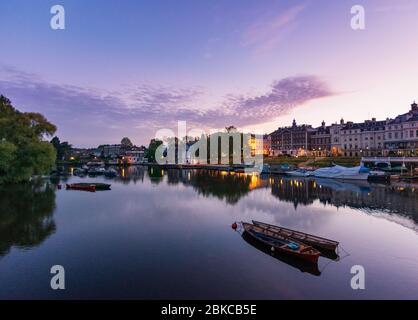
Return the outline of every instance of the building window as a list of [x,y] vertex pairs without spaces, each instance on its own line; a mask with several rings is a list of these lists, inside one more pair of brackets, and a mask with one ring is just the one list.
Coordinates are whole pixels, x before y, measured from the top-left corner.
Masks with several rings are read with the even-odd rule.
[[391,139],[392,139],[392,133],[388,133],[388,138]]
[[410,138],[413,138],[414,135],[412,129],[410,132]]

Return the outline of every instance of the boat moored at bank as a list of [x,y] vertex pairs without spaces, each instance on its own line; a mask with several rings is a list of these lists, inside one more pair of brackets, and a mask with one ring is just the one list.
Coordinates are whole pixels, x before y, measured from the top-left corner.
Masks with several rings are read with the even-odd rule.
[[350,167],[352,168],[336,165],[335,166],[322,168],[315,170],[312,175],[313,177],[322,178],[336,179],[349,180],[367,180],[371,170],[363,166]]

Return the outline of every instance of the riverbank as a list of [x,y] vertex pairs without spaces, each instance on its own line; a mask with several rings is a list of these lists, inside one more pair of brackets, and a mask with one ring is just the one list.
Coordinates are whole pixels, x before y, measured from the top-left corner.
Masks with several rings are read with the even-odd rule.
[[[265,164],[274,165],[278,165],[287,164],[296,166],[301,167],[305,166],[322,167],[328,167],[336,164],[349,167],[354,166],[360,165],[361,158],[345,157],[283,157],[264,157],[263,162]],[[57,161],[56,164],[59,165],[71,165],[76,166],[85,164],[89,161]],[[182,167],[186,167],[188,166],[196,168],[199,167],[221,167],[226,168],[230,166],[225,165],[206,164],[202,165],[197,165],[183,164]],[[154,165],[158,166],[158,163],[142,163],[145,165]],[[175,164],[174,164],[169,166],[180,166]],[[103,160],[105,163],[107,161]]]
[[348,167],[352,167],[360,165],[361,158],[357,157],[356,158],[350,157],[264,157],[264,163],[272,165],[279,165],[286,164],[293,165],[299,167],[308,167],[308,166],[321,168],[322,167],[328,167],[334,164],[340,165]]

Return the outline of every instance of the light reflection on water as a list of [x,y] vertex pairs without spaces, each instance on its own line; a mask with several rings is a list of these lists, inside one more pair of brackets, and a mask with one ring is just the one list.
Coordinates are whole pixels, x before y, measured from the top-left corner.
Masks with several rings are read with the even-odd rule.
[[[0,298],[267,298],[271,299],[296,298],[418,298],[418,237],[416,232],[418,223],[418,191],[413,186],[395,185],[387,186],[364,183],[346,183],[330,180],[312,180],[228,173],[185,170],[163,170],[156,168],[130,167],[121,169],[118,177],[110,180],[103,177],[69,177],[50,182],[49,186],[2,188],[0,195]],[[229,227],[233,221],[252,221],[252,219],[281,225],[338,240],[350,255],[336,263],[321,257],[319,264],[320,275],[315,276],[300,266],[271,257],[245,241]],[[53,183],[72,183],[77,181],[104,181],[112,184],[112,191],[91,193],[53,189]],[[49,268],[55,264],[61,264],[66,268],[68,289],[62,292],[49,290]],[[366,270],[366,291],[353,291],[350,286],[350,267],[356,264],[362,264]]]

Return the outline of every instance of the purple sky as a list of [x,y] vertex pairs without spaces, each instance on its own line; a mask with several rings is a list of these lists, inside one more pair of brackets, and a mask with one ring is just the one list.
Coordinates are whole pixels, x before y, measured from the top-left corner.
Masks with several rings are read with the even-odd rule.
[[[323,119],[329,124],[340,119],[359,121],[373,117],[384,119],[407,111],[412,100],[418,99],[417,63],[418,41],[418,2],[402,0],[333,1],[329,0],[207,0],[197,1],[189,0],[167,1],[159,0],[59,1],[66,9],[66,30],[55,31],[50,28],[50,7],[58,2],[44,0],[0,2],[0,93],[8,96],[21,111],[39,111],[57,125],[60,138],[78,146],[94,146],[104,143],[116,143],[128,135],[136,144],[146,144],[160,128],[175,128],[177,121],[187,121],[189,128],[211,129],[234,125],[245,130],[269,133],[279,126],[289,125],[294,117],[300,123],[309,123],[317,127]],[[362,4],[366,11],[366,30],[356,32],[350,28],[351,8],[353,4]]]

